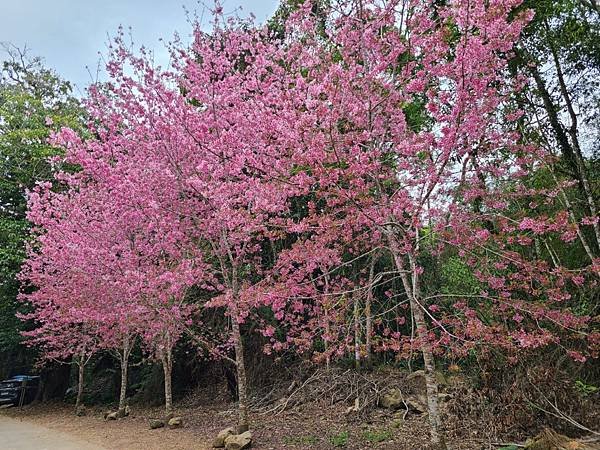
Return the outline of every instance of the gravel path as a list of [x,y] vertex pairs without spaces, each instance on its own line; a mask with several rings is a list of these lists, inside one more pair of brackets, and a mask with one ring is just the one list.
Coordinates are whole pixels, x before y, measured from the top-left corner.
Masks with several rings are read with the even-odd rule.
[[24,421],[15,420],[0,414],[0,448],[3,450],[107,450],[104,448],[81,440],[67,434]]

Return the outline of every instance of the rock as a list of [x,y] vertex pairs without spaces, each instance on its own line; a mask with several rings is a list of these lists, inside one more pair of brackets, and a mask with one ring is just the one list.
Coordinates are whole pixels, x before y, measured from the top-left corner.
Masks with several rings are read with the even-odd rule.
[[246,449],[250,447],[252,442],[252,435],[250,431],[245,432],[237,435],[234,434],[230,435],[225,438],[225,450],[241,450]]
[[105,417],[105,420],[117,420],[119,417],[119,413],[118,411],[116,412],[112,412],[108,413]]
[[419,370],[412,372],[408,375],[407,374],[406,380],[409,381],[420,378],[425,378],[425,371],[423,370]]
[[[428,411],[428,403],[426,394],[408,395],[405,398],[399,389],[390,389],[379,399],[379,406],[383,408],[394,410],[401,410],[406,411],[407,407],[410,412],[421,414]],[[439,394],[439,399],[440,403],[446,402],[453,397],[449,394]]]
[[228,436],[233,435],[235,434],[234,429],[230,427],[220,431],[217,436],[213,441],[213,448],[224,448],[225,446],[225,440]]
[[183,419],[180,417],[173,417],[168,420],[168,424],[169,428],[179,428],[183,426]]
[[159,419],[150,419],[149,424],[150,429],[156,429],[161,428],[165,426],[165,422],[163,420]]
[[395,409],[404,408],[404,404],[402,392],[398,389],[390,389],[381,397],[379,401],[379,405],[384,408],[391,409]]
[[417,395],[415,396],[406,396],[405,402],[409,410],[420,414],[427,412],[428,407],[427,406],[428,404],[426,396],[422,395]]
[[[422,383],[422,386],[425,387],[425,370],[418,370],[409,374],[406,378],[407,381],[415,380],[419,380],[419,383]],[[435,375],[436,381],[440,386],[446,386],[448,383],[448,381],[443,373],[439,371],[435,371]]]

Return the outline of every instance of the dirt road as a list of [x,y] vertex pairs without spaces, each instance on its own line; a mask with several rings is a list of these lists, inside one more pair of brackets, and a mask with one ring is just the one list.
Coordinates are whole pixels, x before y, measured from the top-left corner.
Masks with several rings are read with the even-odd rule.
[[29,422],[20,421],[0,414],[0,448],[3,450],[106,450],[106,449],[76,438],[67,434],[37,425]]

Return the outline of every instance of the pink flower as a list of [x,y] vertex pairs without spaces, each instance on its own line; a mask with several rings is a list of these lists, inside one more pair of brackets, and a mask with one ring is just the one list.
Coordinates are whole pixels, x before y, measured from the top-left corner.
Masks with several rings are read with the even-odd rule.
[[584,355],[577,351],[573,351],[569,350],[571,351],[567,351],[567,354],[575,361],[582,363],[586,362],[587,358]]

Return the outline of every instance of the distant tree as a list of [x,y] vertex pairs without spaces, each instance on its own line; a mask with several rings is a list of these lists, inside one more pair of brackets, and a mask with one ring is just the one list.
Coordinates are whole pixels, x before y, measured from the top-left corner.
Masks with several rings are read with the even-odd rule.
[[512,62],[512,73],[515,78],[525,75],[531,78],[528,88],[519,95],[520,106],[527,112],[522,119],[522,131],[560,159],[554,167],[554,176],[558,179],[576,180],[578,191],[575,196],[562,192],[562,199],[567,205],[571,215],[579,220],[583,217],[594,218],[585,224],[580,239],[588,245],[588,254],[594,257],[600,256],[600,223],[594,219],[600,215],[599,201],[600,197],[599,171],[600,101],[600,16],[597,2],[584,0],[525,0],[520,8],[532,10],[535,14],[515,47],[515,57]]
[[25,217],[26,209],[26,191],[33,188],[37,182],[52,179],[53,168],[47,157],[58,154],[60,150],[48,144],[47,140],[51,133],[65,126],[82,129],[82,110],[77,99],[73,96],[71,83],[63,80],[53,71],[45,67],[41,58],[30,57],[27,49],[21,49],[5,42],[1,47],[3,59],[0,76],[0,359],[6,359],[7,364],[1,364],[3,370],[8,370],[12,364],[8,362],[19,350],[21,324],[15,316],[18,306],[16,301],[19,285],[16,275],[25,256],[25,242],[29,233],[29,224]]

